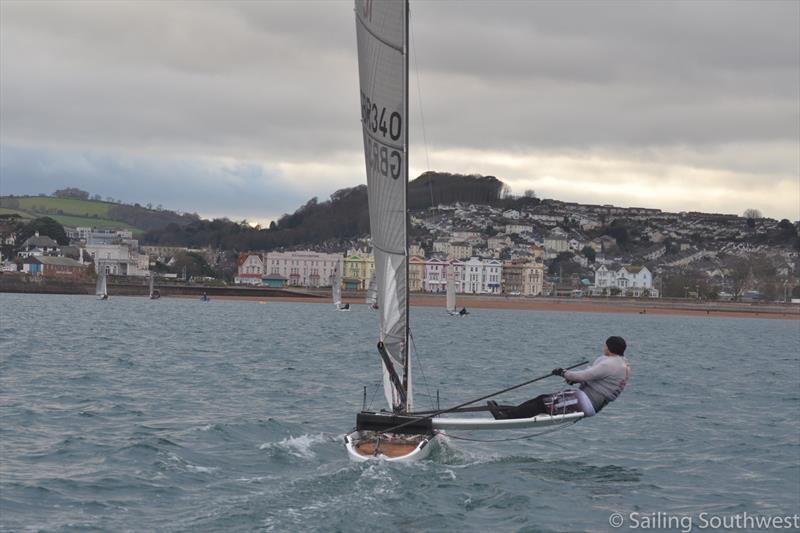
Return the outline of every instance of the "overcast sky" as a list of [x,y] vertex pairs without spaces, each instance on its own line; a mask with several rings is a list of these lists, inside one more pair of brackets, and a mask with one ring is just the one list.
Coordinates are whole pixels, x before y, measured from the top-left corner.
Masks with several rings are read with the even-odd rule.
[[[533,188],[538,196],[573,201],[740,214],[751,206],[774,218],[800,219],[800,1],[720,2],[469,2],[421,1],[412,2],[411,175],[430,170],[498,176],[517,193]],[[106,196],[216,216],[265,222],[292,211],[313,196],[325,199],[335,190],[365,183],[353,7],[351,2],[58,2],[1,0],[0,5],[0,194],[35,194],[73,185]]]

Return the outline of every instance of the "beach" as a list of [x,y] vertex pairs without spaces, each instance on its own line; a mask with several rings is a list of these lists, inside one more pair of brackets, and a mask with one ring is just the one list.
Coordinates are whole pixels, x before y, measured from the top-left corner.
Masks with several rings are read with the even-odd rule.
[[[478,309],[534,310],[540,311],[610,313],[654,315],[672,315],[706,317],[737,317],[771,319],[787,319],[800,320],[800,304],[763,304],[736,302],[706,302],[646,299],[647,300],[600,298],[567,298],[473,295],[459,295],[457,308]],[[305,297],[297,296],[288,297],[218,296],[222,299],[247,300],[265,302],[321,303],[325,301],[320,293]],[[411,294],[411,303],[412,307],[445,307],[445,294]],[[342,302],[354,305],[365,305],[363,294],[350,294],[344,293]]]

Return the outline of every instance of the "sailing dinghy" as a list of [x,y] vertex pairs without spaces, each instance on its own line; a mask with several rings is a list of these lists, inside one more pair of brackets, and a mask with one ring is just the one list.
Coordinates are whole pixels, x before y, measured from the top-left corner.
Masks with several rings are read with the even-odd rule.
[[464,306],[461,310],[457,310],[456,305],[455,273],[452,265],[448,268],[446,280],[446,309],[449,315],[459,317],[463,317],[469,314]]
[[396,462],[421,460],[428,456],[444,430],[502,430],[567,424],[582,418],[584,413],[545,415],[522,419],[464,418],[442,416],[447,412],[482,411],[486,408],[463,408],[477,399],[444,411],[415,412],[409,347],[408,212],[408,0],[378,2],[371,0],[355,0],[356,24],[361,101],[362,130],[365,154],[371,234],[375,261],[375,280],[378,301],[379,333],[377,347],[382,363],[384,393],[389,409],[378,411],[363,410],[357,415],[356,428],[345,436],[345,444],[349,457],[358,461],[377,459]]
[[96,294],[99,300],[108,300],[107,281],[107,276],[104,266],[98,275],[96,285]]
[[158,299],[160,298],[160,294],[159,290],[154,288],[154,273],[151,272],[149,278],[149,299]]
[[369,282],[366,294],[365,302],[371,310],[378,310],[377,288],[374,271]]
[[337,266],[334,272],[334,279],[332,285],[332,297],[335,308],[340,311],[349,311],[350,309],[349,303],[343,304],[341,295],[342,275],[340,270]]

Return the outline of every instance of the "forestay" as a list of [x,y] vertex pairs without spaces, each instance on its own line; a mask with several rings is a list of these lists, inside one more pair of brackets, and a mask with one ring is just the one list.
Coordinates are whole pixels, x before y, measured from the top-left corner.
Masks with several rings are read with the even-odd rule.
[[379,340],[383,342],[390,361],[398,375],[402,375],[407,399],[404,406],[401,394],[394,388],[384,364],[384,387],[387,400],[393,409],[408,410],[412,408],[411,379],[407,356],[408,337],[407,248],[407,116],[408,100],[407,79],[408,75],[407,50],[407,1],[355,0],[362,122],[368,190],[371,233],[375,264],[376,286],[379,304]]

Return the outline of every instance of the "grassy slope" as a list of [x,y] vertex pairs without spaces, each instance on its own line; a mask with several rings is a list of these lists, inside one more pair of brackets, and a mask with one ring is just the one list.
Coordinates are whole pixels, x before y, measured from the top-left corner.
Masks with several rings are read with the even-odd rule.
[[31,220],[34,216],[27,212],[22,211],[14,209],[0,208],[0,215],[7,215],[14,214],[19,215],[22,219],[27,220]]
[[106,202],[74,199],[68,198],[36,197],[19,197],[17,198],[21,210],[43,213],[50,209],[61,210],[66,215],[89,217],[96,215],[100,218],[104,218],[108,213],[110,207],[114,205]]
[[[101,201],[31,196],[32,197],[16,197],[19,203],[19,209],[10,209],[0,208],[0,213],[16,213],[29,218],[34,218],[40,216],[49,216],[63,225],[73,227],[92,227],[110,229],[127,229],[139,234],[143,231],[126,223],[105,218],[110,210],[115,204]],[[64,214],[53,214],[52,210],[60,210]]]

